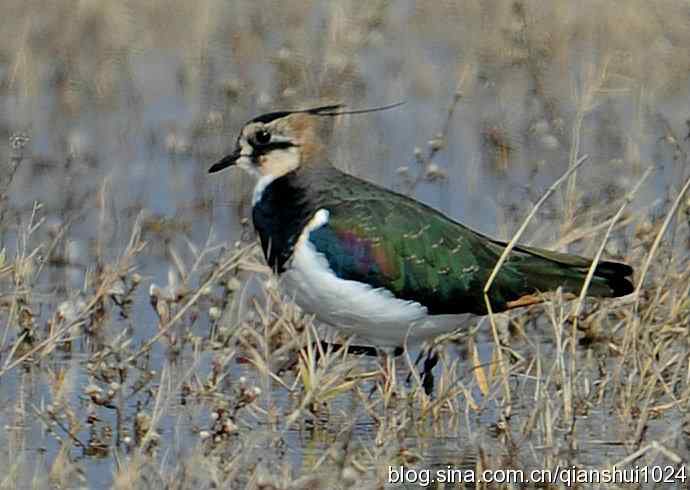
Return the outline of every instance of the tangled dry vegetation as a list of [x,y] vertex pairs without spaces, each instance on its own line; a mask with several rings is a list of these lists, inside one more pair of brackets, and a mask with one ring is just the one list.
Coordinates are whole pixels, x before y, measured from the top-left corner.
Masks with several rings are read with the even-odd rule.
[[[222,251],[212,246],[196,251],[193,264],[173,263],[175,279],[164,287],[152,285],[142,293],[147,281],[136,272],[137,257],[146,247],[137,221],[128,244],[118,259],[90,270],[84,288],[75,296],[42,313],[44,301],[33,292],[43,265],[40,253],[51,244],[32,242],[43,210],[38,206],[23,232],[21,249],[14,258],[2,257],[4,330],[0,378],[16,397],[4,396],[3,487],[13,488],[18,480],[64,488],[85,485],[84,466],[93,460],[110,461],[114,487],[150,486],[172,488],[249,486],[259,488],[326,488],[384,484],[388,465],[422,466],[436,439],[458,438],[464,444],[435,463],[456,467],[522,469],[591,464],[580,459],[581,446],[596,444],[621,447],[616,457],[596,463],[596,468],[618,464],[685,463],[689,420],[685,418],[690,394],[687,338],[689,273],[658,240],[664,234],[666,219],[645,230],[639,225],[635,245],[639,263],[652,262],[649,278],[637,297],[589,303],[576,315],[576,304],[556,296],[545,308],[536,307],[497,319],[497,336],[493,344],[488,321],[471,331],[436,341],[442,360],[434,396],[426,396],[408,353],[396,360],[363,358],[313,344],[317,335],[312,320],[280,296],[253,243]],[[156,334],[135,340],[139,326],[131,310],[148,307],[156,312]],[[37,443],[53,458],[36,464],[30,445]],[[599,419],[601,438],[595,438],[588,419]],[[244,284],[248,275],[260,279],[254,292]],[[42,436],[28,435],[39,426]],[[137,305],[148,296],[150,306]]]
[[[387,2],[350,3],[273,2],[269,11],[251,1],[222,4],[82,2],[4,2],[0,49],[0,79],[4,170],[0,179],[0,441],[0,488],[384,488],[390,466],[473,469],[687,465],[690,431],[690,268],[688,260],[690,209],[686,128],[688,105],[668,108],[687,95],[689,16],[678,2],[498,1],[428,3],[405,9]],[[388,99],[392,91],[412,97],[413,135],[422,134],[428,143],[395,158],[357,143],[373,138],[376,120],[339,121],[334,159],[379,182],[394,174],[403,192],[449,194],[446,211],[487,203],[470,198],[485,173],[520,195],[490,189],[499,207],[497,233],[544,246],[626,261],[636,267],[636,295],[616,300],[567,300],[556,293],[547,304],[485,319],[470,331],[438,339],[431,347],[441,354],[433,397],[424,393],[412,351],[396,359],[360,357],[313,342],[327,334],[280,293],[255,244],[243,203],[212,196],[204,165],[224,149],[240,122],[260,109],[300,105],[314,95],[353,102]],[[156,92],[172,90],[177,104],[194,106],[188,124],[178,123],[179,112],[152,128],[143,109]],[[171,89],[151,59],[182,52]],[[147,196],[160,192],[185,203],[169,212],[152,212]],[[246,194],[247,181],[235,174],[230,195]],[[357,162],[391,160],[390,173]],[[213,230],[233,221],[230,234],[221,239]],[[195,227],[222,208],[202,233]],[[306,16],[321,27],[305,33]],[[170,176],[170,190],[155,185]],[[543,192],[565,170],[561,183]],[[155,157],[164,163],[147,173]],[[80,130],[81,117],[93,132]]]

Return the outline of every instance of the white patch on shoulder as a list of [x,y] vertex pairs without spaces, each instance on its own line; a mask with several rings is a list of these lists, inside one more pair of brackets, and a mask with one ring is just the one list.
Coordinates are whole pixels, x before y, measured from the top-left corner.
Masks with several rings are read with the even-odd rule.
[[325,209],[319,209],[298,239],[289,267],[281,276],[283,289],[306,312],[316,315],[317,319],[375,345],[383,347],[395,347],[404,345],[406,340],[411,345],[424,339],[460,328],[467,319],[467,315],[450,315],[428,316],[426,307],[417,302],[398,299],[386,288],[376,288],[360,282],[338,278],[331,269],[325,256],[317,251],[309,239],[310,233],[328,223],[330,213]]

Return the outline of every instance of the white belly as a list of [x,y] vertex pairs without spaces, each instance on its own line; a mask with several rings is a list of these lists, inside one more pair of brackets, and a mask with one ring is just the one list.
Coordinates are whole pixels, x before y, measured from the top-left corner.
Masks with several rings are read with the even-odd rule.
[[322,209],[318,211],[297,242],[289,268],[281,275],[281,285],[285,293],[295,301],[305,312],[313,314],[320,320],[348,334],[354,334],[356,338],[381,347],[396,347],[415,344],[427,338],[455,330],[462,327],[475,316],[471,314],[455,315],[427,315],[427,308],[416,302],[397,299],[386,289],[372,287],[362,283],[338,278],[330,268],[325,256],[319,253],[308,240],[309,232],[328,223],[328,212]]

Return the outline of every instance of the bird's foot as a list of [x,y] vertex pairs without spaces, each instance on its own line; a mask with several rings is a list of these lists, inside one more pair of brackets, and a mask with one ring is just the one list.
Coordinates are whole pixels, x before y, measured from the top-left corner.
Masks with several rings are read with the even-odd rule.
[[437,364],[439,359],[439,355],[434,349],[430,349],[424,362],[424,368],[422,374],[422,385],[427,396],[431,396],[433,392],[434,388],[434,382],[433,369]]
[[[413,370],[417,368],[425,354],[426,354],[421,375],[421,384],[427,396],[433,395],[434,383],[433,368],[438,364],[439,356],[433,346],[427,348],[420,351],[412,367]],[[412,369],[405,380],[407,383],[411,383],[412,374]]]

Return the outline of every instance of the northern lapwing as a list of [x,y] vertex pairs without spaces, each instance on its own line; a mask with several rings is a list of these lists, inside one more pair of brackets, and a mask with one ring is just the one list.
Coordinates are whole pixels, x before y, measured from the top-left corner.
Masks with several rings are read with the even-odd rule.
[[[488,313],[482,289],[507,244],[477,232],[419,201],[341,171],[329,161],[323,126],[326,119],[336,115],[366,111],[345,111],[340,104],[309,109],[268,113],[249,120],[241,130],[233,152],[209,168],[211,173],[236,165],[257,176],[252,202],[254,223],[268,264],[280,277],[283,290],[305,311],[314,315],[319,320],[355,337],[353,343],[363,343],[386,349],[397,348],[461,328],[471,320]],[[564,292],[579,293],[591,263],[591,259],[525,246],[516,246],[498,273],[489,292],[492,311],[499,312],[543,301],[540,294],[562,287]],[[588,293],[593,296],[616,297],[631,293],[634,289],[627,277],[634,273],[627,264],[603,261],[597,265]]]

